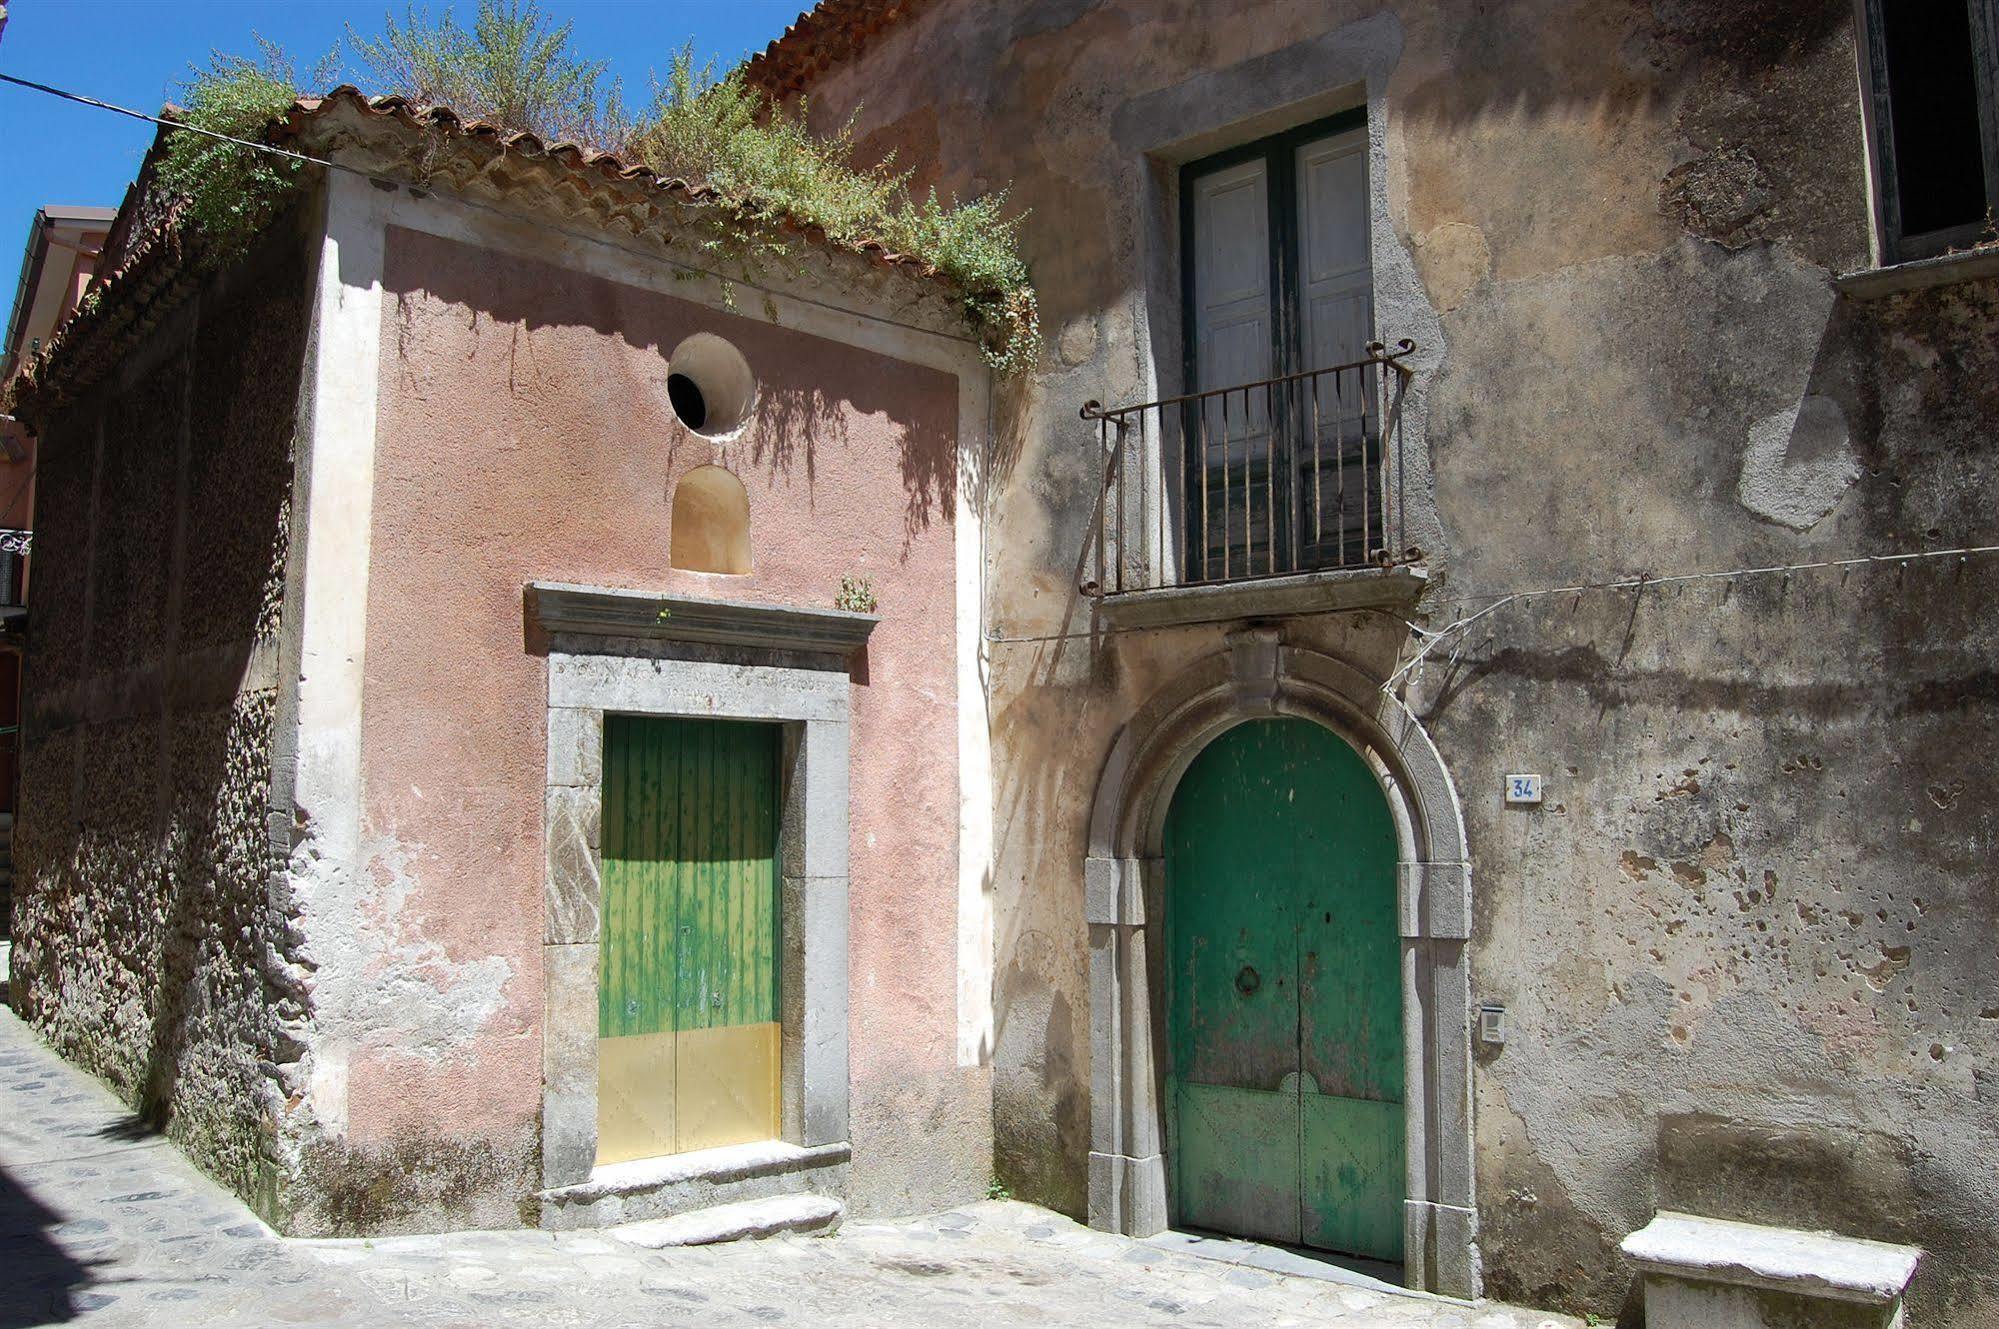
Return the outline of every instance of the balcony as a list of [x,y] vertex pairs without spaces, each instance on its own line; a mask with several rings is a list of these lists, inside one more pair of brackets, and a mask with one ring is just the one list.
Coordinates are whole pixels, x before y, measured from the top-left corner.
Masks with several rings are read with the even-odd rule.
[[1139,627],[1410,604],[1425,585],[1419,552],[1407,546],[1401,498],[1403,402],[1413,373],[1403,362],[1416,348],[1405,339],[1392,350],[1372,342],[1365,359],[1116,409],[1087,402],[1080,415],[1097,424],[1104,470],[1080,587],[1114,626]]

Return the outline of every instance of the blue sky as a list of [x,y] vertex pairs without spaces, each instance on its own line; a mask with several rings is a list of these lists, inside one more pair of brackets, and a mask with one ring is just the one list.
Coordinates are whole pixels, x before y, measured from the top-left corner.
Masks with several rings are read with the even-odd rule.
[[[155,113],[195,63],[205,63],[211,49],[252,53],[257,35],[278,42],[305,71],[342,41],[346,22],[368,35],[378,30],[384,13],[404,14],[405,1],[361,0],[343,6],[314,0],[6,0],[10,19],[0,39],[0,71]],[[34,211],[47,203],[117,206],[153,136],[153,126],[0,83],[0,268],[10,286]],[[811,0],[541,0],[541,9],[558,20],[574,20],[574,44],[588,57],[609,58],[631,101],[644,99],[652,69],[664,69],[670,52],[691,39],[698,53],[730,64],[774,39]],[[478,0],[457,0],[452,12],[468,23]]]

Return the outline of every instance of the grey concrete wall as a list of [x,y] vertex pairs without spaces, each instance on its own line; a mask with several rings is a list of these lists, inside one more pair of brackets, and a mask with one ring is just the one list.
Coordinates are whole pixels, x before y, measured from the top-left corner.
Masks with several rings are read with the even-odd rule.
[[[1988,446],[1999,414],[1999,284],[1989,279],[1866,302],[1840,293],[1833,278],[1869,262],[1865,157],[1847,1],[1388,5],[1055,0],[1005,6],[943,0],[813,87],[813,114],[832,124],[859,107],[861,140],[949,192],[1012,186],[1044,304],[1043,368],[1002,404],[987,586],[997,787],[995,1141],[1001,1175],[1021,1196],[1083,1213],[1091,1104],[1083,876],[1087,810],[1114,733],[1165,680],[1220,647],[1220,627],[1100,635],[1074,588],[1094,499],[1095,441],[1075,409],[1174,391],[1179,348],[1172,178],[1177,160],[1365,100],[1374,144],[1378,335],[1421,342],[1412,410],[1433,628],[1512,590],[1990,543],[1998,484]],[[1473,998],[1507,1005],[1511,1037],[1475,1069],[1478,1204],[1487,1291],[1547,1305],[1620,1313],[1634,1288],[1615,1244],[1660,1206],[1845,1231],[1929,1248],[1911,1298],[1920,1323],[1971,1327],[1999,1317],[1999,1260],[1990,1246],[1999,1132],[1999,983],[1989,961],[1999,929],[1982,849],[1992,841],[1997,563],[1977,557],[1544,597],[1494,611],[1409,687],[1464,797],[1474,869]],[[1284,634],[1386,677],[1413,646],[1401,622],[1370,613],[1290,621]],[[1505,810],[1500,777],[1518,769],[1548,777],[1540,810]]]
[[299,232],[307,207],[236,268],[199,288],[41,425],[36,584],[26,675],[11,995],[16,1008],[63,1053],[98,1074],[210,1173],[273,1215],[280,1204],[275,1127],[296,1052],[284,1025],[301,1014],[287,978],[294,939],[269,889],[279,863],[270,846],[272,746],[279,687],[277,652],[293,473],[291,449],[306,328],[310,253]]

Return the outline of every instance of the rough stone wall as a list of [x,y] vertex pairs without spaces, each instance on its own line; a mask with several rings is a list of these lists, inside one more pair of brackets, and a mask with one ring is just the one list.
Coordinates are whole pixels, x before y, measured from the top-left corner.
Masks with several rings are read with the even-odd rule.
[[[1022,1196],[1081,1212],[1089,1134],[1089,1008],[1080,874],[1087,812],[1110,738],[1152,688],[1217,645],[1208,628],[1100,636],[1074,588],[1094,496],[1095,442],[1075,421],[1082,400],[1131,401],[1176,389],[1179,322],[1171,157],[1147,154],[1180,133],[1189,156],[1281,126],[1308,97],[1322,114],[1365,69],[1375,115],[1377,333],[1423,342],[1414,394],[1435,587],[1421,611],[1432,628],[1514,590],[1992,543],[1999,295],[1991,280],[1865,303],[1839,293],[1831,278],[1868,263],[1866,169],[1846,0],[1747,5],[1549,0],[1510,5],[1049,0],[1009,7],[953,0],[898,27],[812,88],[813,114],[832,124],[859,107],[861,140],[949,191],[1013,186],[1042,297],[1048,344],[1041,372],[1006,405],[988,565],[997,799],[996,1147],[1001,1175]],[[1988,1161],[1999,1144],[1999,987],[1989,963],[1999,918],[1985,884],[1995,765],[1993,559],[1978,557],[1547,596],[1495,610],[1410,688],[1463,794],[1474,860],[1474,995],[1512,1013],[1505,1049],[1478,1054],[1475,1131],[1486,1286],[1497,1296],[1616,1314],[1632,1288],[1615,1243],[1661,1205],[1916,1242],[1930,1250],[1913,1295],[1921,1322],[1971,1327],[1999,1318],[1999,1263],[1986,1240],[1999,1194]],[[1285,626],[1385,676],[1413,644],[1393,619],[1366,613]],[[1500,777],[1519,769],[1548,777],[1542,810],[1504,810]]]
[[268,842],[278,626],[292,484],[292,448],[308,309],[307,248],[288,226],[242,264],[206,284],[128,354],[116,377],[90,386],[42,426],[36,592],[26,673],[22,801],[15,842],[17,885],[11,990],[15,1006],[63,1053],[101,1076],[132,1105],[139,1124],[162,1128],[205,1169],[271,1214],[277,1205],[274,1135],[283,1064],[294,1059],[280,1024],[299,1015],[286,994],[287,923],[268,901],[275,861]]

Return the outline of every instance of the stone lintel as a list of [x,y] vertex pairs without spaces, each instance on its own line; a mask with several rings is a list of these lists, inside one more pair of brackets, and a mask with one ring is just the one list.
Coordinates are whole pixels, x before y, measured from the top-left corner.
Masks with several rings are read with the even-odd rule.
[[531,620],[549,634],[572,634],[659,640],[754,649],[824,654],[843,661],[864,646],[880,617],[836,609],[806,608],[537,581],[524,587],[526,610]]

